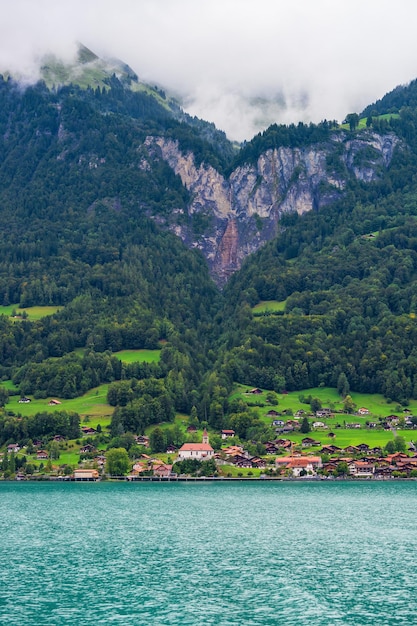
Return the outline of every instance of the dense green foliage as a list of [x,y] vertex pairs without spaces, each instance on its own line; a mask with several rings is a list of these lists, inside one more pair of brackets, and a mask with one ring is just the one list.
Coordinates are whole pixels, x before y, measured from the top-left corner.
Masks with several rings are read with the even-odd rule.
[[[333,143],[326,165],[336,172],[342,165],[332,133],[349,138],[359,135],[355,116],[349,130],[339,131],[333,122],[272,127],[246,144],[235,158],[232,145],[211,125],[172,111],[146,92],[132,92],[112,76],[105,88],[82,90],[73,86],[51,91],[41,84],[23,90],[11,80],[0,80],[0,208],[3,226],[0,230],[0,303],[7,305],[62,305],[62,311],[40,320],[0,318],[0,377],[12,380],[22,395],[73,398],[100,384],[109,382],[108,401],[114,409],[110,432],[115,444],[130,433],[143,433],[148,425],[174,421],[175,412],[194,413],[215,428],[233,428],[239,438],[266,441],[271,434],[247,406],[228,398],[235,382],[277,391],[332,385],[345,396],[351,391],[383,393],[387,398],[404,403],[417,395],[417,120],[413,83],[368,112],[371,130],[396,133],[400,141],[389,168],[370,185],[349,178],[339,199],[318,212],[282,216],[278,237],[245,262],[221,294],[210,278],[205,261],[198,252],[187,249],[170,230],[186,219],[190,194],[164,160],[148,154],[146,137],[155,132],[177,140],[181,150],[194,152],[197,164],[206,161],[225,173],[240,163],[253,162],[267,149]],[[0,427],[1,442],[58,434],[75,435],[76,426],[42,417],[18,419],[3,414]],[[159,363],[123,363],[112,354],[125,349],[162,349]],[[285,308],[253,314],[252,306],[267,300],[285,301]],[[174,427],[153,443],[155,449],[180,438]],[[365,162],[375,157],[371,147],[358,157]],[[394,119],[377,118],[391,109],[398,114]]]

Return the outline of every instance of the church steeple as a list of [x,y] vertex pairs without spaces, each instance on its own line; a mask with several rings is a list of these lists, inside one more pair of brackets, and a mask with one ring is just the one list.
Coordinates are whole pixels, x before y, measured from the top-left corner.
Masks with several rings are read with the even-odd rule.
[[209,436],[207,431],[205,427],[204,429],[202,439],[202,443],[205,444],[209,444]]

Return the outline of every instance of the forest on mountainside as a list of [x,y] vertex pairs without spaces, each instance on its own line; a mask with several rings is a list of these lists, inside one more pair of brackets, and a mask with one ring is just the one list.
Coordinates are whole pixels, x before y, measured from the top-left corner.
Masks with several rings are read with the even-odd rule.
[[[326,140],[330,132],[338,132],[334,121],[311,125],[274,126],[245,144],[238,156],[222,134],[204,123],[176,118],[149,94],[126,90],[114,76],[107,88],[82,90],[75,86],[49,90],[41,83],[23,90],[10,79],[0,82],[0,305],[61,305],[63,310],[39,321],[15,320],[0,315],[0,374],[3,380],[12,379],[22,394],[72,398],[101,383],[111,383],[115,409],[114,434],[132,428],[142,432],[148,423],[171,419],[176,411],[190,412],[195,405],[200,416],[216,427],[262,428],[252,417],[243,427],[246,409],[228,400],[234,382],[280,391],[324,385],[335,387],[342,373],[353,390],[379,393],[404,404],[417,393],[417,113],[403,92],[405,107],[397,106],[397,117],[379,119],[373,112],[368,126],[378,133],[394,132],[401,139],[388,170],[373,184],[350,180],[341,198],[318,212],[283,214],[276,238],[247,260],[221,293],[210,278],[206,262],[198,251],[187,248],[173,233],[161,228],[161,216],[172,227],[189,218],[186,210],[191,196],[165,161],[148,157],[144,139],[153,133],[178,139],[181,150],[194,152],[197,164],[209,163],[225,174],[238,164],[254,162],[265,150],[283,145],[299,147]],[[162,348],[160,364],[122,364],[112,354],[124,348]],[[284,302],[282,312],[255,316],[252,308],[263,299]],[[362,131],[351,129],[352,138]]]

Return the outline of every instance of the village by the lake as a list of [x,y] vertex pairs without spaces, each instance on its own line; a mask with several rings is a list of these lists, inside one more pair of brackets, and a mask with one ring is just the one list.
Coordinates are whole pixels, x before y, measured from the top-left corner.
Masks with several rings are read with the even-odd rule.
[[[86,415],[75,427],[78,432],[66,437],[63,429],[42,437],[7,441],[0,453],[1,478],[5,480],[99,481],[104,480],[149,481],[214,480],[388,480],[417,478],[417,417],[411,408],[395,405],[395,412],[376,416],[374,407],[356,406],[350,395],[335,403],[336,390],[323,390],[321,396],[331,398],[329,406],[321,405],[320,398],[298,394],[277,394],[257,388],[238,386],[235,393],[258,412],[270,437],[262,440],[240,438],[234,428],[214,430],[195,416],[177,415],[173,424],[162,423],[144,433],[122,433],[116,440],[110,436],[110,416],[92,417]],[[53,398],[41,401],[53,415],[66,405],[66,400]],[[22,396],[14,401],[20,408],[25,407],[27,413],[32,405],[40,402],[33,398]],[[20,421],[22,416],[12,415],[10,419]],[[392,407],[385,403],[385,414]]]

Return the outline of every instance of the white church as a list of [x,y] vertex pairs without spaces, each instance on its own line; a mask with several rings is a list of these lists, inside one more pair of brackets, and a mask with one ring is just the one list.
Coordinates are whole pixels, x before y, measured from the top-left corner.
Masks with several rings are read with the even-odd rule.
[[214,451],[209,442],[209,437],[206,429],[204,429],[202,440],[202,443],[186,443],[179,449],[178,454],[178,460],[191,459],[195,459],[200,461],[212,459],[214,455]]

